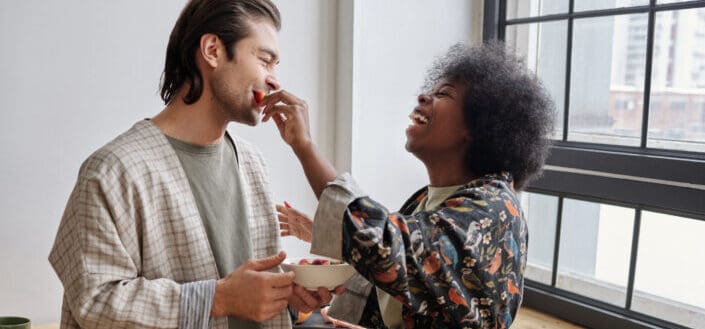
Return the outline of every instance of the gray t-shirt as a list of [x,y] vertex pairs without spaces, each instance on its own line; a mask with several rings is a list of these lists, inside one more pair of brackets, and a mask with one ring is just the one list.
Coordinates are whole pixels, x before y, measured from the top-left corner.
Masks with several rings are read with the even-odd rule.
[[[240,266],[248,259],[252,257],[252,253],[246,207],[241,185],[236,149],[230,136],[226,133],[222,141],[214,145],[195,145],[166,136],[169,142],[174,149],[186,174],[207,234],[220,277],[224,277]],[[228,317],[229,329],[240,328],[260,328],[260,324]]]

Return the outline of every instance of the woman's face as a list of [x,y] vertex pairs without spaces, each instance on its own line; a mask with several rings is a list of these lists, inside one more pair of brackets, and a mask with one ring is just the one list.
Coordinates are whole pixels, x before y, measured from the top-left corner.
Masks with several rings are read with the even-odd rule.
[[410,115],[411,123],[406,130],[407,140],[406,149],[421,159],[439,158],[447,158],[451,151],[455,154],[464,154],[470,142],[470,134],[464,123],[463,104],[463,88],[459,85],[446,80],[440,80],[428,94],[419,94],[418,99],[418,105]]

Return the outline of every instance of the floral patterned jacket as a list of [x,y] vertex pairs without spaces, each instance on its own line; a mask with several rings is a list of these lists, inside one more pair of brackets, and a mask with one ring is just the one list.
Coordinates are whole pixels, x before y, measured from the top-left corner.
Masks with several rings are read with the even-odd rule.
[[[527,245],[527,226],[509,174],[483,176],[463,186],[432,211],[424,211],[411,215],[426,194],[426,187],[415,193],[397,213],[389,213],[386,208],[368,197],[355,198],[343,212],[342,243],[342,257],[354,266],[360,274],[403,304],[403,319],[405,328],[509,328],[522,301],[523,282]],[[363,319],[373,315],[365,314]]]

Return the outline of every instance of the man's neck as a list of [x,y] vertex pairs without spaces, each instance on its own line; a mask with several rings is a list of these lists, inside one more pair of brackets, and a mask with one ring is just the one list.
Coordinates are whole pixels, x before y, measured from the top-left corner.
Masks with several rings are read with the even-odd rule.
[[210,98],[204,95],[196,102],[192,104],[185,104],[179,94],[173,101],[161,112],[152,118],[153,123],[160,129],[162,133],[173,138],[186,142],[199,145],[210,145],[219,143],[224,135],[227,125],[229,121],[225,114],[207,100]]

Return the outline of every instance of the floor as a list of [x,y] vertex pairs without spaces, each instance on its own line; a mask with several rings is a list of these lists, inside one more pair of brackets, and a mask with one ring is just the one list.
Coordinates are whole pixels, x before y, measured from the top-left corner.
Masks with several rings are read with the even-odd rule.
[[[584,328],[567,322],[546,314],[541,313],[532,309],[522,308],[519,313],[515,321],[511,327],[513,329],[577,329]],[[32,326],[33,329],[59,329],[59,324],[46,324],[44,325],[40,325]]]
[[538,312],[538,311],[523,307],[525,308],[521,308],[511,328],[514,329],[573,329],[584,328],[546,314]]

